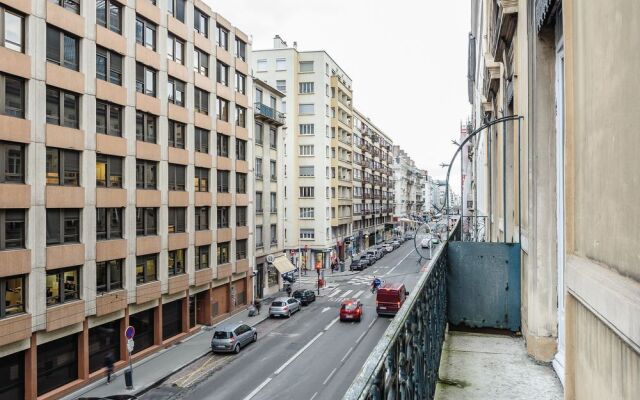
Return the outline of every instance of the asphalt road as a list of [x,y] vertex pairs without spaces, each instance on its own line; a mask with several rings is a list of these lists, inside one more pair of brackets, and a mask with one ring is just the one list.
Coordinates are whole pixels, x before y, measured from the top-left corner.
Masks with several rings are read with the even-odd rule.
[[[179,397],[186,399],[255,400],[288,399],[303,400],[340,399],[346,391],[391,321],[391,317],[378,317],[375,312],[375,299],[369,288],[374,275],[387,282],[404,282],[407,288],[411,292],[426,261],[420,262],[412,241],[407,241],[400,248],[378,260],[376,264],[355,275],[342,278],[335,289],[294,315],[290,319],[268,320],[257,326],[259,338],[257,342],[246,347],[239,355],[230,356],[228,362],[204,379],[179,392]],[[340,302],[346,298],[359,298],[364,304],[364,315],[361,322],[339,322],[338,315]]]

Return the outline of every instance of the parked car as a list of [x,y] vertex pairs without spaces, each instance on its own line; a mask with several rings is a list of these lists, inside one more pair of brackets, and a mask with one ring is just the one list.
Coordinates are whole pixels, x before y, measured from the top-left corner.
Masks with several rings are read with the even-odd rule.
[[231,323],[216,327],[211,342],[211,348],[213,352],[229,352],[240,353],[241,348],[253,342],[257,341],[257,332],[255,328],[243,323]]
[[421,245],[422,248],[430,248],[432,244],[432,238],[428,236],[424,238],[423,238],[420,245]]
[[314,291],[307,289],[305,290],[297,290],[293,292],[292,297],[298,300],[301,304],[301,305],[305,306],[316,300],[316,296]]
[[369,263],[369,265],[374,265],[377,260],[376,256],[373,254],[368,252],[362,257],[368,259]]
[[392,244],[394,248],[395,249],[399,248],[401,244],[400,240],[394,240],[392,243]]
[[409,293],[406,289],[404,283],[384,282],[378,289],[376,295],[376,311],[378,315],[395,315],[401,308]]
[[415,232],[411,231],[407,231],[404,236],[405,238],[405,240],[411,240],[415,238]]
[[384,250],[386,253],[390,253],[396,248],[392,245],[394,244],[386,244],[384,248]]
[[294,313],[301,310],[301,306],[300,302],[296,299],[292,297],[279,297],[274,300],[271,304],[269,308],[269,316],[272,317],[281,316],[290,317]]
[[375,260],[379,260],[384,254],[381,250],[374,247],[371,248],[367,250],[367,254],[368,254],[375,258]]
[[356,321],[360,322],[362,318],[363,312],[363,307],[361,302],[357,299],[346,299],[342,301],[340,309],[339,314],[340,321]]

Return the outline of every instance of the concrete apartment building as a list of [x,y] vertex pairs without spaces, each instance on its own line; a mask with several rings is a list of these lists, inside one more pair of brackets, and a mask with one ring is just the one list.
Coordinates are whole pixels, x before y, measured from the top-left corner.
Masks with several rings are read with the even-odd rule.
[[354,110],[354,124],[353,147],[354,151],[353,166],[353,252],[356,253],[384,240],[389,239],[393,232],[393,205],[394,183],[390,166],[392,162],[392,140],[372,123],[369,119],[357,110]]
[[250,39],[200,0],[151,1],[0,0],[0,284],[0,365],[3,372],[0,399],[54,399],[101,375],[105,355],[112,351],[119,369],[129,361],[123,332],[130,324],[136,330],[133,360],[146,356],[234,311],[252,298],[253,244],[252,233],[253,207],[249,194],[253,192],[252,81],[249,77]]
[[298,51],[296,45],[290,47],[277,35],[272,49],[254,50],[252,58],[255,76],[287,95],[281,111],[286,112],[286,125],[289,129],[285,139],[285,178],[287,191],[285,195],[285,248],[295,253],[294,261],[303,268],[328,267],[339,258],[343,258],[351,240],[352,230],[353,118],[352,82],[350,78],[325,51]]
[[[282,286],[282,273],[294,268],[284,255],[284,192],[285,188],[284,171],[284,145],[286,132],[285,121],[285,115],[279,110],[282,104],[284,94],[261,80],[254,78],[254,157],[255,195],[254,199],[255,209],[255,228],[254,232],[256,255],[255,297],[261,298],[277,293]],[[275,260],[270,262],[270,255]]]
[[420,170],[415,166],[415,162],[411,159],[407,153],[395,144],[392,148],[393,161],[392,166],[394,185],[395,183],[395,205],[394,218],[407,218],[416,214],[417,208],[416,209],[417,194],[420,177]]
[[[640,399],[640,329],[638,323],[640,312],[640,269],[639,264],[640,210],[634,206],[640,196],[636,185],[640,161],[636,154],[640,141],[634,129],[636,111],[640,105],[637,72],[640,68],[640,27],[637,23],[639,6],[635,0],[615,0],[610,2],[545,0],[527,1],[492,1],[471,2],[471,30],[469,44],[469,96],[472,107],[472,125],[475,130],[485,122],[509,115],[522,115],[520,139],[515,123],[497,127],[475,137],[473,146],[474,182],[477,214],[487,216],[487,238],[514,241],[521,226],[522,331],[528,353],[539,361],[551,362],[564,387],[565,399]],[[507,163],[506,187],[501,186],[503,163]],[[507,200],[507,207],[502,206],[503,195]],[[522,182],[520,193],[517,185],[520,178]]]

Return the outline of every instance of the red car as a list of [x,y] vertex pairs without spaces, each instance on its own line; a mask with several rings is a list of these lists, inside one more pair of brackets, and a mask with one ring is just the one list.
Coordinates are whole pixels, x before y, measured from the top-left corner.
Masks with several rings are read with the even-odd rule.
[[361,321],[362,316],[363,312],[363,306],[359,299],[347,299],[342,301],[339,315],[341,321]]

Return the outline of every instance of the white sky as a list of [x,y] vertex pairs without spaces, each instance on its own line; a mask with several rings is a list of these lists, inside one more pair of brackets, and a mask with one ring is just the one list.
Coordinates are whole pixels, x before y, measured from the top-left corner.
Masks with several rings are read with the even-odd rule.
[[[450,139],[459,139],[460,122],[467,119],[470,110],[466,90],[467,47],[470,9],[468,0],[397,0],[393,1],[373,0],[205,0],[219,13],[253,38],[253,49],[272,48],[273,38],[278,33],[290,46],[297,40],[299,50],[326,50],[353,80],[354,105],[407,152],[419,168],[427,169],[436,178],[444,177],[447,171],[439,167],[440,163],[449,161],[455,149]],[[454,168],[456,181],[459,175],[459,168]]]

